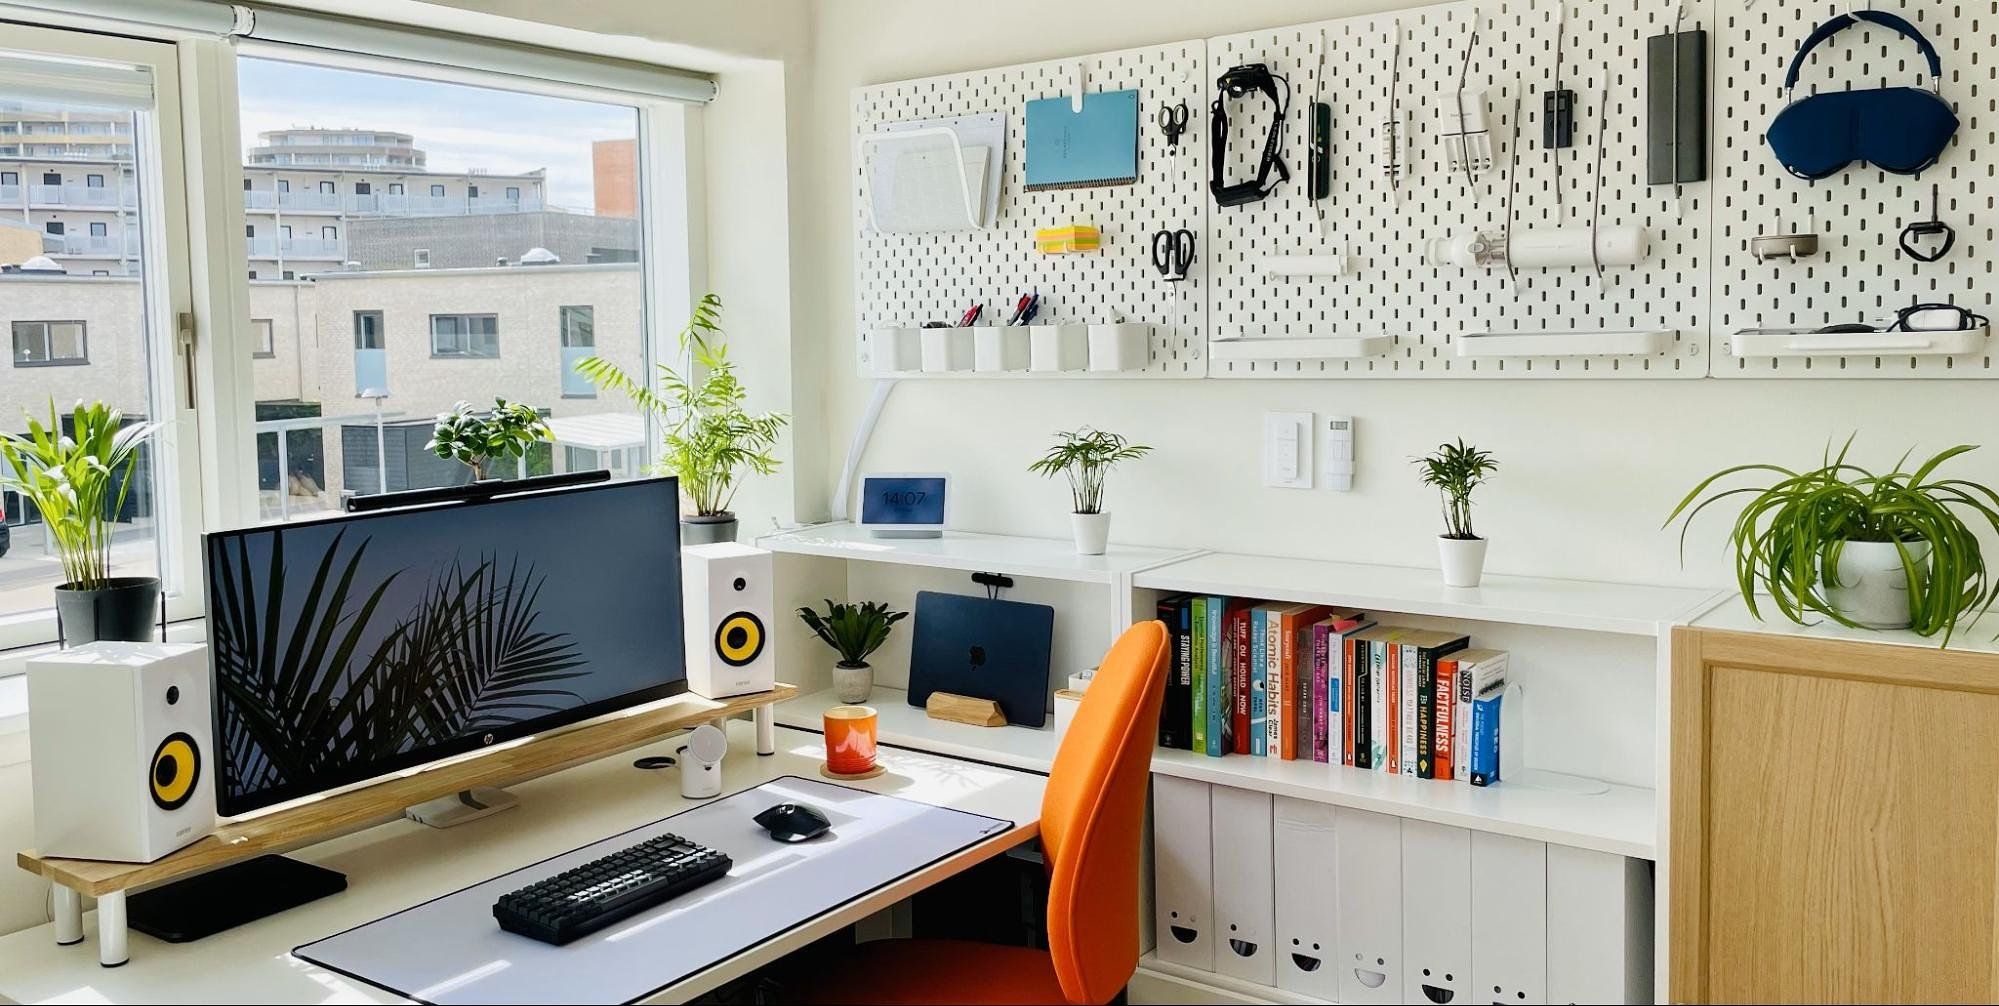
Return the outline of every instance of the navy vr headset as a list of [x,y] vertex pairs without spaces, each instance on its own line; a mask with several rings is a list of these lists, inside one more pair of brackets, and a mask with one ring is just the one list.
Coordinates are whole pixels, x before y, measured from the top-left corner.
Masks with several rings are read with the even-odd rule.
[[1936,48],[1917,28],[1899,16],[1874,10],[1860,10],[1833,18],[1818,27],[1801,45],[1789,68],[1784,87],[1794,94],[1805,58],[1814,49],[1848,27],[1866,20],[1889,28],[1915,44],[1928,64],[1933,89],[1902,87],[1831,91],[1792,100],[1769,126],[1767,138],[1771,149],[1784,168],[1800,178],[1815,180],[1834,176],[1855,161],[1864,161],[1893,174],[1916,175],[1937,162],[1960,126],[1956,113],[1935,89],[1940,84],[1941,64]]

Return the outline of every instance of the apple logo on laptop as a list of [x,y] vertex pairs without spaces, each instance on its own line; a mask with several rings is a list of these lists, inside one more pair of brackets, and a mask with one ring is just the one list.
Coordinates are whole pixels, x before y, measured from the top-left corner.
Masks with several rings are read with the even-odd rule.
[[983,646],[974,645],[969,648],[969,663],[971,667],[976,668],[982,667],[985,663],[986,659],[986,652]]

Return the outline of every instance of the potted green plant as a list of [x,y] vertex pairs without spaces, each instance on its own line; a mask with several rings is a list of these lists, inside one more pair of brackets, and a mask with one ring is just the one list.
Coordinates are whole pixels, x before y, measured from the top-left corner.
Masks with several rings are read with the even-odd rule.
[[832,673],[834,690],[839,701],[848,704],[866,702],[871,694],[873,675],[867,658],[886,642],[893,625],[907,617],[908,612],[892,610],[887,604],[879,602],[841,603],[826,599],[824,614],[810,607],[797,608],[798,614],[813,632],[835,650],[839,658]]
[[121,412],[100,402],[75,405],[66,434],[52,402],[47,426],[29,415],[27,436],[0,433],[1,487],[11,489],[33,504],[42,518],[44,532],[54,541],[65,579],[55,589],[55,604],[66,646],[98,640],[143,641],[152,638],[160,593],[158,577],[113,577],[110,553],[116,526],[127,499],[141,445],[159,428],[159,423],[125,423]]
[[1029,470],[1047,477],[1065,476],[1069,482],[1072,500],[1072,527],[1077,553],[1084,555],[1102,555],[1107,547],[1110,514],[1103,509],[1105,484],[1108,473],[1119,464],[1140,459],[1152,451],[1152,447],[1132,443],[1120,435],[1085,427],[1078,430],[1058,433],[1056,443],[1039,459],[1029,466]]
[[458,401],[452,410],[437,415],[431,440],[424,446],[440,459],[457,461],[470,469],[473,480],[504,478],[508,472],[494,463],[522,459],[534,445],[550,439],[552,434],[544,418],[531,406],[495,397],[493,409],[488,412],[475,411],[466,401]]
[[1491,453],[1471,446],[1460,437],[1455,443],[1441,443],[1436,451],[1413,462],[1421,469],[1423,483],[1437,489],[1441,498],[1445,529],[1438,539],[1441,569],[1445,585],[1453,587],[1475,587],[1480,585],[1488,541],[1475,533],[1472,521],[1472,495],[1499,467]]
[[698,380],[684,376],[669,365],[659,364],[660,384],[658,392],[638,382],[609,361],[595,356],[577,362],[576,370],[597,385],[619,392],[657,417],[665,428],[664,452],[653,470],[676,477],[694,512],[682,517],[681,534],[684,545],[736,540],[738,520],[729,507],[746,473],[771,474],[781,465],[773,452],[788,416],[781,412],[750,413],[744,406],[748,391],[735,373],[719,324],[722,302],[712,293],[704,295],[678,339],[683,353],[690,358]]
[[[1757,594],[1765,591],[1785,617],[1802,625],[1812,612],[1853,628],[1910,629],[1926,637],[1942,632],[1945,646],[1959,625],[1975,619],[1991,607],[1999,588],[1988,574],[1975,525],[1999,534],[1999,493],[1976,482],[1934,477],[1944,463],[1976,448],[1965,444],[1939,453],[1908,472],[1906,455],[1885,475],[1848,462],[1851,437],[1835,456],[1828,447],[1820,466],[1802,472],[1763,463],[1726,468],[1699,483],[1670,514],[1667,525],[1684,517],[1681,545],[1694,518],[1710,506],[1735,497],[1747,497],[1729,535],[1738,586],[1752,614],[1761,619]],[[1747,472],[1764,474],[1763,484],[1716,490],[1722,481]]]

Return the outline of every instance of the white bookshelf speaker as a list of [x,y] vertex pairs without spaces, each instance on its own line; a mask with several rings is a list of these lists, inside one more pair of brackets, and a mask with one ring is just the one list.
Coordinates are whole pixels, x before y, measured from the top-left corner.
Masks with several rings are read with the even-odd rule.
[[210,833],[216,824],[211,754],[212,720],[207,647],[190,644],[96,642],[31,660],[28,664],[31,769],[37,850],[47,856],[150,863]]
[[771,690],[775,684],[775,652],[771,633],[774,601],[772,553],[736,543],[715,543],[682,548],[683,591],[689,689],[700,696],[719,698]]

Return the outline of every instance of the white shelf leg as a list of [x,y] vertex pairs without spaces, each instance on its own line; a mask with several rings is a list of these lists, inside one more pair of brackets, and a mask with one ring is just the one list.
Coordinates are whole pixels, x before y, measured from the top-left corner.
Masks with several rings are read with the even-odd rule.
[[105,967],[116,967],[125,964],[128,959],[127,945],[126,892],[117,891],[100,895],[97,900],[97,921],[99,944],[99,963]]
[[775,753],[775,714],[773,705],[765,704],[755,708],[753,715],[756,735],[756,747],[758,755],[771,755]]
[[52,887],[54,926],[57,945],[71,946],[83,941],[82,916],[82,896],[75,890],[58,883]]

